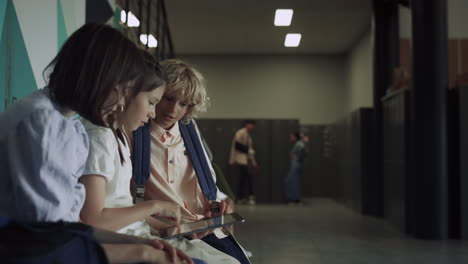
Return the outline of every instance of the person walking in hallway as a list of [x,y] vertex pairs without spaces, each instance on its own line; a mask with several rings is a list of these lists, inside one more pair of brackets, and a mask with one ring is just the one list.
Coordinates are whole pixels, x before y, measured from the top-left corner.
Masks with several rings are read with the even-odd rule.
[[246,120],[244,123],[244,127],[240,129],[236,132],[232,141],[229,163],[230,165],[234,165],[238,174],[237,195],[237,203],[247,203],[251,205],[255,205],[255,197],[253,189],[253,180],[251,172],[249,171],[249,167],[257,170],[257,163],[255,157],[255,151],[253,148],[253,142],[251,134],[255,127],[255,121],[251,120]]
[[298,132],[294,132],[290,134],[290,141],[294,144],[292,149],[290,153],[290,168],[288,173],[285,179],[285,190],[286,202],[289,204],[300,204],[301,200],[301,196],[300,179],[302,175],[303,169],[303,163],[305,158],[307,154],[307,150],[301,136]]

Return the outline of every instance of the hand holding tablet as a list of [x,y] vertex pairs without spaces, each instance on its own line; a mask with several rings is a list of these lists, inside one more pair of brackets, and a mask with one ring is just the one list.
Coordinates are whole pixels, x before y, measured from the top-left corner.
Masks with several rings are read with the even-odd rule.
[[167,239],[185,236],[196,233],[204,232],[215,229],[220,227],[227,226],[237,223],[245,222],[245,219],[241,217],[238,213],[232,213],[230,214],[225,214],[225,215],[208,218],[193,222],[181,224],[179,226],[166,229],[161,232],[163,234],[162,238]]

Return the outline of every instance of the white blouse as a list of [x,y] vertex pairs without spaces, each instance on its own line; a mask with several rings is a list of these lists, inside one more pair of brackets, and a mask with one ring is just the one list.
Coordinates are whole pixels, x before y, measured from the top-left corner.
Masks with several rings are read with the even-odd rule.
[[[130,191],[130,183],[132,175],[132,167],[129,146],[127,142],[117,141],[111,129],[97,126],[86,120],[82,120],[84,126],[88,135],[90,144],[88,157],[83,175],[89,175],[93,174],[103,176],[106,180],[106,191],[104,208],[115,208],[128,207],[133,205],[133,200]],[[121,163],[117,144],[119,144],[124,158],[123,164]]]

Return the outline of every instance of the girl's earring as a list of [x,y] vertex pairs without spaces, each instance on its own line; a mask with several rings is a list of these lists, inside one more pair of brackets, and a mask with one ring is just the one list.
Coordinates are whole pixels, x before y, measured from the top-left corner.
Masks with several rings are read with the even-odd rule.
[[118,111],[119,110],[121,112],[125,111],[124,110],[124,106],[123,105],[119,105]]

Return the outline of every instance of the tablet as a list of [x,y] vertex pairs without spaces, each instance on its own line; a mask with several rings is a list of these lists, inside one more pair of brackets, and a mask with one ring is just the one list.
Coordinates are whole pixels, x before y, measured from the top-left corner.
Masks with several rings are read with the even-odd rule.
[[167,239],[185,236],[196,233],[204,232],[210,230],[221,227],[231,225],[237,223],[245,222],[245,219],[237,213],[230,213],[232,214],[227,214],[220,216],[210,218],[188,223],[180,224],[180,226],[167,229],[162,232],[165,235],[161,238]]

